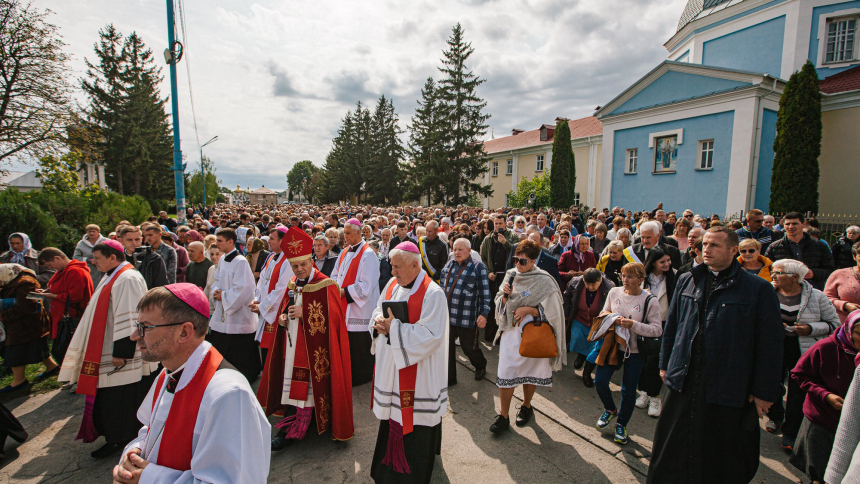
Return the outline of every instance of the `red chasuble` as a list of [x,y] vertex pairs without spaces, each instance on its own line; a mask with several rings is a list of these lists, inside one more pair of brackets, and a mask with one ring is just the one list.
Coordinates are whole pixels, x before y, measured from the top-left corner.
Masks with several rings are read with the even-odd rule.
[[[286,327],[276,324],[272,347],[268,354],[257,396],[267,415],[282,414],[284,406],[281,402],[286,352],[296,348],[289,398],[297,400],[307,400],[309,385],[313,389],[315,417],[319,434],[331,428],[333,440],[349,440],[354,434],[352,403],[352,385],[348,336],[337,283],[315,269],[314,276],[302,290],[302,306],[304,317],[299,321],[298,334],[287,336]],[[284,312],[289,300],[284,297],[278,312],[279,316]],[[294,275],[289,284],[290,289],[296,288]]]
[[[403,368],[398,371],[398,376],[402,421],[403,435],[410,434],[413,430],[413,420],[414,398],[417,376],[417,363],[410,366]],[[407,300],[407,308],[410,321],[409,324],[413,324],[420,319],[424,299],[427,289],[430,285],[431,279],[426,273],[418,288]],[[388,286],[384,300],[391,300],[396,283],[393,283]],[[371,409],[373,405],[373,395],[371,395]]]
[[[354,284],[356,280],[358,271],[364,251],[368,249],[368,244],[365,243],[357,252],[350,262],[348,269],[341,286],[345,290],[349,286]],[[337,263],[338,271],[338,275],[340,272],[342,263],[348,251],[348,249],[342,251]],[[348,303],[346,297],[342,296],[341,303],[345,314]]]
[[[274,327],[277,323],[272,324],[266,322],[261,338],[260,347],[266,349],[271,349],[274,335],[275,334]],[[277,263],[273,269],[271,278],[270,279],[267,292],[271,293],[274,289],[279,281],[279,277],[282,264],[287,260],[286,254],[282,252]],[[274,256],[272,256],[267,262],[266,266],[271,263],[271,261]]]
[[[206,388],[223,360],[223,356],[212,346],[208,351],[195,375],[182,390],[176,391],[162,433],[158,455],[155,464],[186,472],[191,469],[193,433],[198,416],[201,402]],[[166,381],[166,370],[162,370],[155,386],[156,390],[153,395],[152,406],[153,416],[156,402]],[[151,425],[147,433],[151,430]]]

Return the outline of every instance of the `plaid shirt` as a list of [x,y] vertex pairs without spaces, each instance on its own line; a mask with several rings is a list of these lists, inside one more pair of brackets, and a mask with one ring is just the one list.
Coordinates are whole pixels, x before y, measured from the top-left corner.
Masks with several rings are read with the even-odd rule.
[[[474,328],[478,316],[488,317],[490,310],[491,298],[487,268],[483,263],[476,262],[470,258],[465,262],[465,268],[452,259],[442,268],[441,279],[443,288],[448,300],[450,325],[468,328]],[[458,280],[457,275],[462,267],[462,272]]]

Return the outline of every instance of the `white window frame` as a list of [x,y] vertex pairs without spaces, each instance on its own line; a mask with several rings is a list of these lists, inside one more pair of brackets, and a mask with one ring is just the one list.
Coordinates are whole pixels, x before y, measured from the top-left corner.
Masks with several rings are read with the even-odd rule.
[[506,160],[506,175],[512,175],[513,173],[513,159],[511,158]]
[[[832,68],[848,66],[856,63],[860,58],[860,46],[857,45],[860,40],[860,14],[860,8],[855,8],[832,12],[827,15],[821,15],[819,18],[818,39],[818,54],[816,63],[816,67],[821,68]],[[853,19],[855,20],[855,24],[853,54],[849,60],[827,62],[826,60],[828,39],[829,35],[829,27],[830,23]]]
[[505,199],[504,206],[507,207],[509,206],[510,194],[506,194],[505,197]]
[[543,172],[545,163],[544,164],[545,159],[545,155],[536,155],[536,166],[535,171],[538,172]]
[[491,176],[493,177],[497,177],[498,175],[498,161],[493,161],[491,164]]
[[[857,59],[857,36],[858,24],[860,24],[860,18],[857,16],[849,16],[829,19],[826,24],[825,43],[825,56],[824,63],[829,64],[849,62]],[[834,44],[843,43],[843,49],[837,50],[834,45],[834,56],[841,54],[842,58],[830,60],[826,59],[831,43],[831,26],[837,25],[836,38],[832,40]],[[840,37],[839,33],[839,24],[845,23],[845,28]],[[845,44],[851,41],[851,47],[850,51]],[[849,23],[853,23],[853,30],[849,30]]]
[[579,206],[580,202],[580,194],[577,192],[578,193],[574,193],[574,196],[573,205],[578,206]]
[[632,149],[627,149],[626,152],[625,157],[624,174],[637,174],[638,158],[638,148],[634,148]]
[[[714,139],[698,140],[697,158],[696,163],[696,170],[704,171],[713,170],[714,143]],[[703,158],[709,155],[707,161]]]

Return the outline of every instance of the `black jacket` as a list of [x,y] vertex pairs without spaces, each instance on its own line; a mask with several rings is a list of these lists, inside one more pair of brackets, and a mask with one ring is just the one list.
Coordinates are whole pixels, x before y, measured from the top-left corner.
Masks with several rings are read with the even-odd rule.
[[[808,234],[804,234],[803,237],[799,243],[801,251],[801,260],[809,269],[813,271],[813,277],[809,281],[813,287],[822,291],[829,276],[835,268],[833,255],[828,247],[823,243],[812,239]],[[771,243],[764,255],[774,262],[784,259],[794,259],[795,257],[789,245],[789,240],[787,236],[784,237]]]
[[674,391],[683,392],[694,339],[698,331],[700,310],[706,310],[705,330],[706,366],[705,371],[706,385],[705,398],[708,403],[740,408],[747,403],[750,394],[768,402],[773,402],[782,397],[783,326],[781,318],[779,301],[771,284],[758,277],[743,271],[736,259],[730,268],[728,276],[719,282],[711,295],[708,307],[703,309],[707,274],[709,270],[706,264],[699,265],[679,279],[664,327],[659,369],[666,371],[665,383]]
[[[438,236],[432,240],[422,236],[423,242],[418,244],[422,259],[422,267],[432,279],[438,283],[441,275],[442,269],[448,261],[448,247]],[[425,257],[435,272],[431,272],[425,263]]]
[[[663,244],[662,242],[658,242],[657,246],[659,246],[663,251],[669,255],[672,262],[672,268],[680,268],[682,264],[680,252],[675,246]],[[644,265],[646,258],[645,251],[641,242],[632,245],[632,250]]]
[[126,261],[132,264],[140,272],[144,279],[148,289],[168,285],[166,269],[163,259],[156,253],[150,251],[131,255],[125,254]]
[[851,250],[853,243],[843,235],[832,246],[832,253],[834,260],[836,270],[838,269],[856,266],[856,263],[852,255]]

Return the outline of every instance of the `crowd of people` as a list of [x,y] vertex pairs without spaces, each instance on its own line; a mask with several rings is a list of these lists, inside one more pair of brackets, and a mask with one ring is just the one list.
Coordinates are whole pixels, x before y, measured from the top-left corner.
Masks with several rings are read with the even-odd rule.
[[[751,482],[759,466],[760,418],[766,431],[778,436],[790,462],[814,482],[860,483],[860,270],[860,227],[850,225],[832,246],[823,240],[816,220],[794,212],[777,219],[753,208],[740,221],[703,217],[690,210],[668,212],[660,204],[652,210],[514,209],[284,205],[223,205],[189,208],[182,224],[163,212],[138,225],[125,220],[115,227],[87,226],[72,255],[49,246],[37,251],[23,232],[8,235],[9,250],[0,255],[0,314],[3,368],[14,376],[0,394],[27,393],[26,365],[44,364],[39,381],[56,375],[68,390],[85,395],[85,410],[77,438],[89,443],[104,435],[106,443],[91,453],[96,459],[122,455],[112,474],[115,482],[173,482],[190,478],[207,482],[266,482],[271,454],[301,441],[311,427],[339,442],[354,436],[352,387],[372,384],[372,411],[380,423],[370,474],[376,482],[429,482],[441,442],[449,388],[457,383],[456,353],[458,346],[474,368],[476,381],[487,377],[487,361],[481,339],[498,347],[499,410],[487,427],[494,435],[508,431],[514,389],[523,386],[523,399],[514,424],[526,427],[534,416],[533,398],[538,388],[552,386],[555,371],[574,371],[595,392],[604,408],[595,410],[596,427],[613,430],[613,441],[625,446],[638,409],[658,420],[647,479],[648,483]],[[5,406],[0,413],[0,456],[7,436],[22,442],[28,434]],[[617,404],[609,383],[616,371],[621,375],[621,399]],[[241,449],[221,437],[226,433],[241,439]]]

